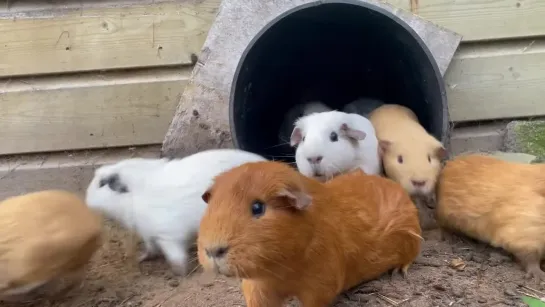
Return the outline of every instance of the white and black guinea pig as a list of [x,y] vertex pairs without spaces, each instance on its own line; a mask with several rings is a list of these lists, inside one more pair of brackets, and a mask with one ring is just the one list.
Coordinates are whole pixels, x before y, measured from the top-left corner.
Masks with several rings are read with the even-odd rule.
[[196,234],[206,205],[201,196],[212,183],[214,177],[230,168],[249,162],[262,161],[267,160],[257,154],[235,149],[215,149],[201,152],[179,159],[152,159],[136,158],[124,160],[114,164],[101,166],[97,169],[86,193],[86,201],[89,207],[135,231],[143,239],[146,250],[139,258],[139,262],[154,258],[160,251],[165,256],[175,274],[185,275],[187,268],[188,248],[195,244]]
[[297,167],[303,175],[323,181],[328,180],[337,175],[360,168],[367,174],[372,175],[381,174],[382,169],[378,149],[378,141],[376,137],[374,127],[368,119],[360,115],[336,111],[315,113],[299,118],[291,135],[290,144],[297,147],[295,156]]

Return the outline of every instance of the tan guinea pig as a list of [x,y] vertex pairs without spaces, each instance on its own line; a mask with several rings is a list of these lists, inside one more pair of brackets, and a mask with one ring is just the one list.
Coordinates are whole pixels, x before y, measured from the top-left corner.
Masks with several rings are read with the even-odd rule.
[[545,274],[540,268],[540,261],[543,257],[545,248],[545,165],[535,164],[525,164],[505,161],[489,156],[473,154],[461,156],[447,162],[439,178],[436,211],[438,223],[442,229],[453,230],[496,247],[500,247],[514,254],[520,261],[527,272],[527,277],[533,276],[545,281]]
[[437,180],[442,164],[442,160],[448,156],[443,144],[431,135],[422,127],[413,111],[406,107],[395,104],[384,104],[370,113],[369,118],[375,129],[379,145],[379,150],[385,175],[402,185],[405,190],[410,194],[418,209],[420,223],[423,230],[431,229],[437,227],[432,209],[435,205],[435,189]]
[[68,192],[56,190],[47,190],[9,198],[0,203],[0,299],[12,301],[34,299],[40,296],[58,295],[67,291],[84,278],[84,269],[91,257],[101,244],[101,219],[91,212],[80,198]]
[[198,259],[206,271],[213,271],[228,276],[237,276],[243,279],[242,288],[248,307],[281,306],[287,298],[297,297],[304,307],[327,306],[342,292],[364,281],[375,279],[391,269],[402,271],[405,276],[407,270],[419,253],[421,244],[421,230],[419,226],[416,209],[408,195],[398,184],[385,177],[366,175],[360,170],[340,175],[325,183],[306,177],[284,163],[267,161],[245,164],[217,176],[213,185],[202,197],[209,204],[200,225],[198,241]]

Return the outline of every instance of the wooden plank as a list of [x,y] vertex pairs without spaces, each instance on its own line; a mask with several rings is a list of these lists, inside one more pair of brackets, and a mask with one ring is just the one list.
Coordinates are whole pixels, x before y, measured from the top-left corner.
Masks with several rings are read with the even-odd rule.
[[38,11],[8,11],[0,14],[0,76],[10,76],[77,71],[102,70],[120,68],[190,64],[195,62],[218,8],[220,0],[203,0],[199,1],[178,0],[168,2],[131,4],[112,6],[95,7],[83,6],[79,8],[69,7],[65,9]]
[[134,157],[158,157],[160,152],[160,146],[144,146],[146,147],[88,151],[81,151],[77,152],[33,155],[0,158],[0,200],[25,193],[47,189],[62,189],[74,192],[83,196],[87,187],[93,176],[95,169],[99,166],[108,163],[113,163],[122,159]]
[[474,41],[545,35],[545,1],[541,0],[384,0],[398,7],[412,12],[439,25],[463,35],[463,41]]
[[445,77],[449,103],[449,111],[451,120],[456,122],[489,119],[527,117],[545,115],[545,39],[483,44],[476,44],[461,46],[450,65]]
[[190,73],[191,67],[97,74],[93,73],[75,76],[63,76],[54,78],[20,79],[12,79],[0,81],[0,147],[0,154],[38,152],[161,143],[175,110]]

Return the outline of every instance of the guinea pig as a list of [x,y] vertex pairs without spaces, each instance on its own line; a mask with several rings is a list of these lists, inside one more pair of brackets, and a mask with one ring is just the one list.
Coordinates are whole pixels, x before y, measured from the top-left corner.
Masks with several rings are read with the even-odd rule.
[[348,113],[353,113],[361,115],[368,118],[370,113],[374,110],[383,105],[384,105],[384,102],[378,99],[362,97],[349,103],[343,107],[342,111]]
[[313,101],[302,104],[298,104],[289,109],[280,127],[279,133],[278,137],[281,143],[289,143],[290,136],[293,130],[295,121],[300,117],[315,113],[330,111],[331,110],[328,106],[323,103],[319,101]]
[[187,271],[188,249],[195,244],[195,238],[201,218],[206,206],[201,197],[212,182],[213,177],[226,170],[247,162],[267,160],[257,154],[235,149],[215,149],[203,151],[180,159],[149,159],[139,158],[127,159],[114,164],[102,166],[96,170],[94,176],[87,189],[86,198],[89,207],[120,223],[140,236],[144,242],[145,250],[139,257],[138,262],[152,259],[162,253],[170,265],[173,272],[178,275],[185,275]]
[[378,141],[376,137],[374,127],[368,119],[358,114],[351,114],[334,110],[326,112],[314,113],[300,118],[296,121],[295,126],[290,138],[290,145],[296,148],[295,160],[298,170],[306,176],[323,181],[328,180],[337,175],[360,168],[367,174],[376,175],[382,172],[378,148]]
[[86,266],[94,254],[100,247],[102,242],[100,217],[87,208],[82,199],[69,192],[58,190],[46,190],[8,198],[0,203],[0,299],[9,301],[32,300],[43,296],[48,297],[62,295],[84,280]]
[[437,180],[441,167],[441,161],[446,157],[447,153],[442,143],[426,131],[420,124],[416,115],[409,108],[394,104],[384,104],[370,113],[369,118],[375,128],[385,175],[402,185],[411,196],[429,196],[434,193]]
[[442,230],[457,232],[512,253],[519,260],[526,271],[526,278],[535,277],[540,280],[545,280],[545,274],[540,267],[540,260],[544,257],[545,245],[545,164],[527,164],[504,161],[495,157],[478,154],[470,154],[457,157],[447,162],[440,175],[437,190],[437,204],[436,213],[438,223]]
[[407,278],[407,270],[420,252],[422,238],[415,206],[406,192],[396,182],[380,176],[369,176],[358,170],[340,175],[325,183],[306,177],[285,163],[268,161],[250,163],[234,168],[216,177],[212,186],[202,197],[208,206],[201,222],[197,244],[198,258],[205,271],[242,278],[242,288],[248,307],[281,306],[287,298],[296,297],[305,307],[316,306],[329,306],[340,293],[362,282],[375,279],[387,272],[401,270],[403,276]]

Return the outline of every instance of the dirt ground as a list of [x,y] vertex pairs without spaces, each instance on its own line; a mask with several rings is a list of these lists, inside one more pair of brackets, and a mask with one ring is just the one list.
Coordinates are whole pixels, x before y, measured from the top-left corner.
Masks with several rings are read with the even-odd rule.
[[[520,299],[521,285],[545,292],[545,285],[539,285],[535,280],[525,280],[523,270],[505,253],[458,236],[449,236],[446,241],[440,241],[438,230],[425,233],[425,243],[421,255],[409,271],[409,279],[404,281],[399,274],[392,277],[387,274],[378,280],[366,283],[339,297],[336,307],[366,306],[394,306],[397,301],[402,306],[526,306]],[[43,301],[30,304],[12,304],[0,303],[0,306],[13,307],[84,307],[169,307],[190,306],[194,307],[221,306],[245,306],[237,281],[232,279],[206,279],[197,271],[186,279],[174,277],[162,259],[145,263],[140,266],[136,264],[135,258],[124,259],[127,234],[109,223],[106,228],[109,234],[104,246],[95,256],[82,287],[73,291],[60,301],[54,302]],[[457,266],[451,264],[453,260],[458,261]]]

